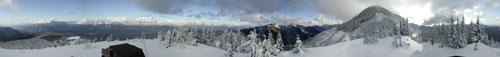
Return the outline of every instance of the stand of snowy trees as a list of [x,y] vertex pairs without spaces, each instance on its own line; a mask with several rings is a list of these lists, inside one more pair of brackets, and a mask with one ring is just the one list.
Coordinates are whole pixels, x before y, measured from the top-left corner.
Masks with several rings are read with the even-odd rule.
[[[281,36],[278,32],[278,36],[272,36],[272,33],[269,33],[266,38],[267,39],[261,40],[257,38],[258,34],[254,31],[249,35],[245,37],[244,35],[243,35],[238,31],[225,30],[221,33],[214,31],[216,30],[210,29],[202,29],[200,30],[192,28],[186,27],[179,27],[177,28],[170,29],[165,32],[158,32],[158,36],[157,39],[161,41],[164,45],[165,43],[166,48],[174,46],[191,45],[195,46],[198,44],[204,44],[206,45],[216,47],[227,51],[229,52],[225,55],[228,57],[233,57],[235,52],[236,53],[251,53],[251,57],[276,57],[280,51],[284,49],[282,48],[285,45],[281,42],[283,41]],[[277,37],[277,39],[273,39],[273,37]]]
[[[358,28],[361,30],[366,30],[363,32],[358,32],[355,37],[364,36],[368,36],[366,37],[361,37],[365,39],[364,40],[363,43],[368,44],[376,44],[378,40],[378,39],[383,38],[394,36],[407,36],[411,35],[409,24],[407,19],[390,19],[385,21],[395,21],[393,22],[384,22],[374,23],[379,25],[381,26],[371,25],[366,25],[371,27],[369,28]],[[402,37],[395,37],[395,41],[393,43],[396,47],[401,46],[402,42],[400,39]]]
[[475,22],[471,22],[469,27],[466,26],[464,21],[464,17],[460,17],[462,18],[451,18],[447,24],[442,23],[439,28],[439,32],[442,36],[443,35],[444,40],[440,40],[444,42],[442,42],[442,46],[447,46],[453,48],[461,48],[469,44],[476,43],[483,41],[483,43],[488,44],[489,42],[489,41],[484,31],[480,27],[479,19],[474,23]]
[[395,30],[396,37],[393,38],[395,38],[393,42],[392,42],[394,47],[402,47],[404,43],[402,39],[402,36],[409,36],[411,34],[409,28],[409,24],[407,19],[403,19],[402,22],[401,20],[397,26],[394,27],[396,27]]

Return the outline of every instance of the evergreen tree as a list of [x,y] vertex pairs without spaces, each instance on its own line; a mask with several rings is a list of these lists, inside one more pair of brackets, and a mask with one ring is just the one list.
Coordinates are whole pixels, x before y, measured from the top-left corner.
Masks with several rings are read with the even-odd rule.
[[403,19],[400,23],[399,27],[400,29],[400,33],[397,35],[410,35],[408,23],[408,20],[407,19]]
[[249,41],[251,41],[250,45],[251,49],[251,53],[250,57],[263,57],[262,50],[263,49],[259,46],[260,44],[258,39],[257,41],[257,36],[258,36],[255,31],[256,30],[252,31],[251,31],[249,36],[248,34],[248,38],[252,39]]
[[113,40],[112,38],[112,34],[110,34],[110,36],[106,38],[106,41],[109,42]]
[[459,33],[457,35],[458,37],[457,41],[459,45],[459,48],[465,47],[468,43],[467,40],[465,33],[465,28],[466,30],[464,23],[464,18],[463,15],[460,23],[459,21],[458,28],[459,28],[457,32]]
[[284,45],[281,33],[278,32],[277,35],[276,45],[274,45],[278,47],[276,48],[281,51],[281,50],[285,50],[283,49]]
[[[461,18],[451,18],[450,20],[450,24],[448,29],[451,29],[449,30],[445,30],[446,34],[448,35],[447,38],[447,39],[444,44],[445,45],[452,48],[461,48],[467,45],[468,43],[468,39],[466,35],[467,35],[466,30],[464,23],[464,19],[463,17]],[[458,21],[460,22],[456,22],[456,20]]]
[[164,35],[163,33],[161,37],[163,37],[163,40],[160,42],[164,42],[163,43],[166,47],[167,48],[172,45],[171,44],[170,41],[171,43],[170,39],[172,35],[171,36],[171,31],[170,30],[166,30],[168,31],[164,32]]
[[300,38],[297,34],[297,38],[295,39],[297,39],[295,45],[295,49],[294,53],[303,53],[303,52],[302,48],[303,50],[302,41],[301,42]]
[[455,20],[453,18],[453,17],[450,19],[449,28],[448,27],[449,31],[448,30],[446,34],[448,35],[447,40],[446,40],[444,45],[448,46],[449,47],[455,48],[457,44],[456,44],[455,40],[456,36],[455,33],[456,35],[455,31],[456,31],[454,23],[455,23]]

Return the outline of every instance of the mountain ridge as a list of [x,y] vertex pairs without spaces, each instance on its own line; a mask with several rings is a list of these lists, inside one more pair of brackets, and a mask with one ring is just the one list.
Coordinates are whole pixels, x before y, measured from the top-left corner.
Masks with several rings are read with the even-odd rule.
[[388,17],[393,17],[395,18],[391,18],[393,22],[394,20],[396,23],[403,19],[402,17],[398,15],[393,13],[386,9],[380,6],[376,5],[375,5],[364,9],[364,10],[350,20],[343,23],[339,25],[338,24],[339,29],[344,30],[350,32],[354,31],[354,29],[357,29],[360,25],[361,24],[369,21],[373,21],[371,20],[380,16],[376,16],[378,15],[384,15]]
[[[311,45],[307,47],[309,47],[326,46],[332,44],[334,44],[340,42],[363,38],[371,39],[375,40],[379,38],[383,38],[395,35],[410,35],[410,29],[407,20],[404,19],[400,16],[396,14],[392,13],[388,10],[380,6],[376,5],[369,7],[365,9],[360,13],[352,19],[348,21],[338,25],[334,25],[333,28],[331,28],[318,34],[312,38],[307,40],[304,44],[307,45]],[[369,43],[372,40],[368,40]]]
[[24,33],[20,32],[12,28],[8,27],[0,27],[0,42],[5,41],[16,40],[21,39],[25,39],[33,37],[34,36],[26,33]]

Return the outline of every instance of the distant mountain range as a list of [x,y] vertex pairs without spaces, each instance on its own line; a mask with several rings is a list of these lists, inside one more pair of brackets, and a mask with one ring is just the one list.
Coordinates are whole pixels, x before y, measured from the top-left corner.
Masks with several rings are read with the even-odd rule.
[[495,40],[495,41],[499,41],[500,43],[500,27],[490,26],[483,26],[483,29],[485,29],[485,31],[488,35],[488,37]]
[[73,24],[63,23],[54,24],[52,23],[49,23],[45,24],[37,24],[25,25],[18,29],[27,32],[39,34],[50,33],[62,35],[73,36],[81,36],[82,38],[91,39],[103,40],[108,37],[111,37],[118,40],[121,40],[140,37],[144,34],[147,38],[151,38],[156,37],[158,32],[167,30],[168,29],[172,27],[173,26],[159,25],[130,25],[110,24],[90,25]]
[[9,27],[0,27],[0,42],[8,41],[12,40],[25,39],[33,37],[34,35],[27,33],[23,33]]
[[[157,37],[158,32],[165,31],[172,28],[179,27],[181,26],[169,25],[159,25],[161,24],[153,25],[148,25],[149,23],[153,21],[144,21],[122,20],[116,20],[112,21],[100,20],[85,20],[77,22],[69,22],[61,21],[50,19],[46,20],[43,20],[37,21],[32,24],[28,24],[16,26],[16,30],[17,29],[22,32],[27,32],[32,33],[35,35],[42,35],[47,33],[61,36],[65,37],[72,36],[81,36],[81,38],[86,39],[95,39],[99,41],[103,41],[106,37],[111,37],[116,40],[122,40],[141,37],[144,33],[145,38],[153,38]],[[211,26],[193,25],[190,25],[185,27],[200,28],[209,28],[213,29],[217,31],[221,31],[225,29],[228,29],[235,30],[239,29],[239,26]],[[135,23],[138,22],[140,23]]]

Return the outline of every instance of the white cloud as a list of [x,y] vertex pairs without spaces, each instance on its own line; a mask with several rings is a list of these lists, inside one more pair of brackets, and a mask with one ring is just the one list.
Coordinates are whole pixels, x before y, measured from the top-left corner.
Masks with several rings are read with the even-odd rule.
[[233,15],[233,18],[237,18],[239,20],[244,22],[257,23],[269,23],[270,21],[271,20],[267,19],[260,14],[250,14],[246,15]]
[[288,16],[288,15],[278,13],[274,13],[272,16],[271,20],[273,20],[271,21],[277,23],[286,24],[293,23],[299,21],[300,19]]
[[339,24],[343,21],[340,19],[332,19],[322,14],[321,14],[317,16],[313,19],[311,20],[305,19],[295,22],[298,24],[309,26],[318,25],[328,25],[335,24]]
[[330,17],[326,16],[322,14],[320,14],[311,19],[303,19],[295,17],[290,16],[286,14],[278,13],[274,13],[270,16],[263,16],[260,14],[241,15],[233,15],[233,17],[238,18],[239,18],[240,21],[244,22],[248,22],[256,24],[266,24],[270,23],[283,24],[294,24],[292,23],[303,25],[309,26],[316,25],[334,24],[338,24],[342,22],[342,20],[338,19],[334,19]]
[[[489,18],[485,17],[480,17],[480,23],[483,24],[493,26],[500,26],[500,16],[496,16],[496,17]],[[474,21],[475,21],[475,20],[474,19]]]
[[434,12],[433,14],[431,10],[431,4],[429,3],[424,4],[426,5],[415,5],[411,6],[399,7],[394,7],[394,9],[397,13],[398,14],[405,18],[408,18],[410,23],[421,24],[425,23],[424,22],[424,20],[426,20],[434,16]]
[[0,7],[2,7],[6,6],[10,8],[16,10],[21,8],[16,4],[18,3],[16,3],[12,0],[0,0]]

